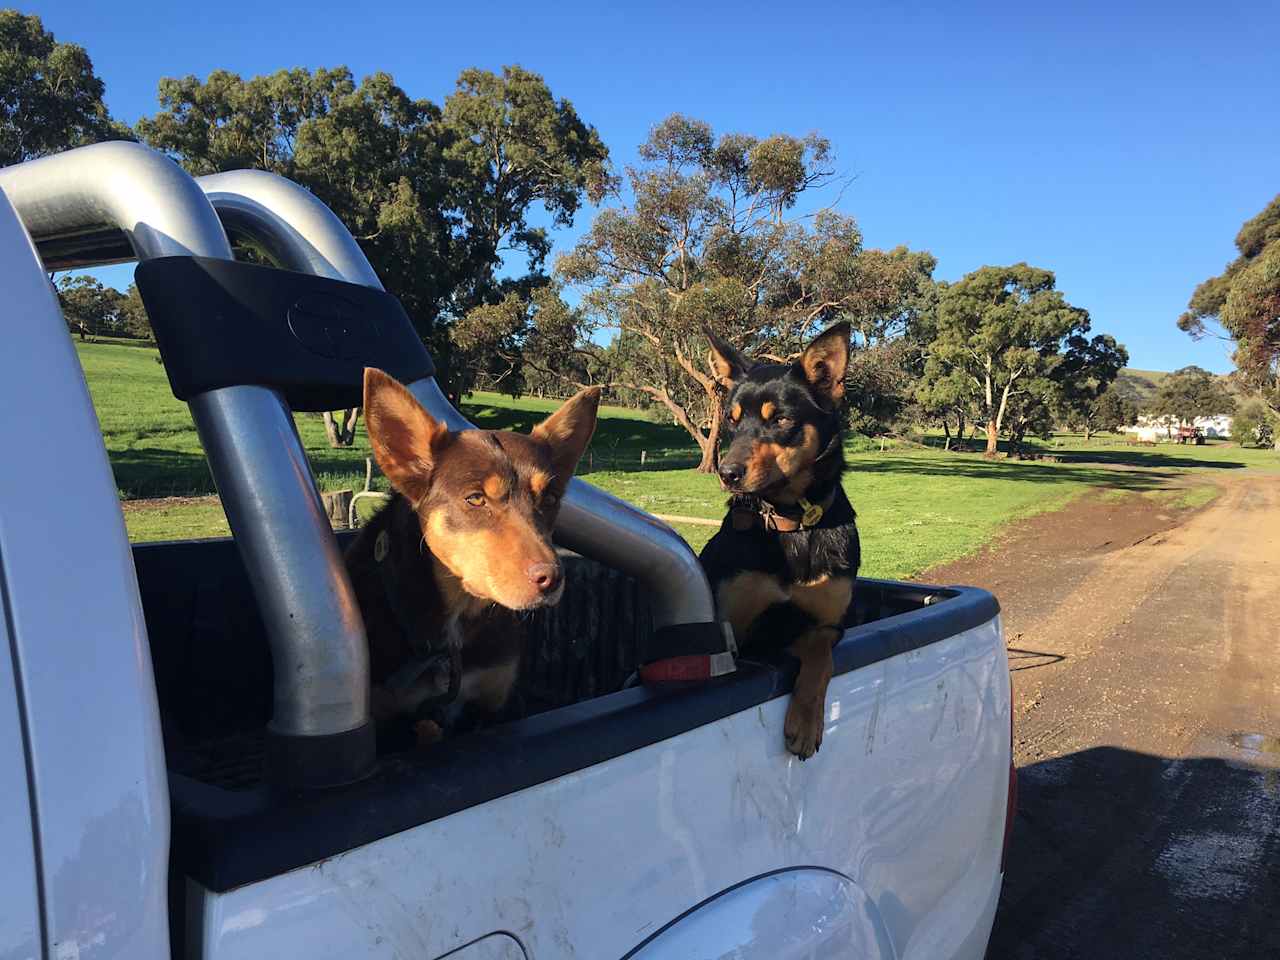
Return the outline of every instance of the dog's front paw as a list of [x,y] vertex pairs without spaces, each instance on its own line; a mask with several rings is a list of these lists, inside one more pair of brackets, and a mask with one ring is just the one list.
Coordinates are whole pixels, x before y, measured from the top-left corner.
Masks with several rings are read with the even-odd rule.
[[784,725],[784,736],[787,749],[803,761],[814,755],[820,749],[823,732],[823,710],[821,702],[815,706],[798,700],[793,697],[788,707]]
[[444,732],[438,723],[430,719],[422,719],[413,724],[416,746],[420,748],[428,747],[440,742],[444,737]]

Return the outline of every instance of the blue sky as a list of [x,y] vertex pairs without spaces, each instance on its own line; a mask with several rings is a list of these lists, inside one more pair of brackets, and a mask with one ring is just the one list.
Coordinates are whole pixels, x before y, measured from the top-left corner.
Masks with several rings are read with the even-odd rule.
[[[675,110],[707,120],[719,131],[822,133],[833,141],[839,168],[855,177],[840,206],[859,220],[869,246],[929,248],[939,259],[937,276],[951,280],[983,264],[1024,261],[1054,270],[1068,299],[1092,312],[1095,330],[1113,333],[1130,348],[1132,366],[1169,370],[1192,362],[1221,372],[1231,368],[1222,343],[1193,344],[1173,326],[1195,284],[1225,266],[1237,228],[1280,191],[1280,5],[1253,3],[790,3],[480,3],[226,3],[201,7],[141,0],[125,5],[59,0],[20,4],[59,36],[86,45],[105,82],[110,110],[126,122],[154,111],[157,78],[226,68],[250,75],[284,67],[347,64],[358,76],[385,69],[412,95],[443,101],[461,68],[519,63],[540,73],[599,130],[619,164],[629,162],[651,124]],[[120,267],[108,275],[122,285],[129,275]]]

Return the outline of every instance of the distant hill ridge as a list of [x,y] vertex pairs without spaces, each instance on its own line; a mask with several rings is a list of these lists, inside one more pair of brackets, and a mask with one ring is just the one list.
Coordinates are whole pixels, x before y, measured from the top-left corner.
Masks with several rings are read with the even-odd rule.
[[1143,370],[1125,367],[1120,371],[1116,382],[1119,387],[1135,396],[1139,406],[1144,407],[1153,401],[1161,383],[1169,374],[1165,372]]
[[[1154,400],[1162,381],[1169,376],[1169,372],[1143,370],[1125,367],[1121,370],[1116,381],[1121,390],[1131,393],[1136,399],[1140,408],[1144,408]],[[1228,390],[1239,399],[1245,395],[1241,387],[1225,375],[1218,374],[1218,378],[1227,381]]]

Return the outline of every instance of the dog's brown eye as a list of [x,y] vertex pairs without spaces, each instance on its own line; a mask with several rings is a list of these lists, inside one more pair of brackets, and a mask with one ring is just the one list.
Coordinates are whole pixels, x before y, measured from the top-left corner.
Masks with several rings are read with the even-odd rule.
[[476,492],[467,496],[465,499],[467,503],[474,507],[479,507],[485,505],[486,499],[484,493]]
[[553,493],[545,493],[540,500],[541,506],[549,508],[557,505],[559,501],[559,497]]

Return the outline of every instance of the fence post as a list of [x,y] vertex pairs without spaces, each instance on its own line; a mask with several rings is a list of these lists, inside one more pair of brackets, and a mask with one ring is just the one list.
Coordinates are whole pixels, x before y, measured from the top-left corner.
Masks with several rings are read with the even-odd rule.
[[641,452],[640,460],[641,468],[643,469],[646,463],[646,459],[647,451],[643,450]]

